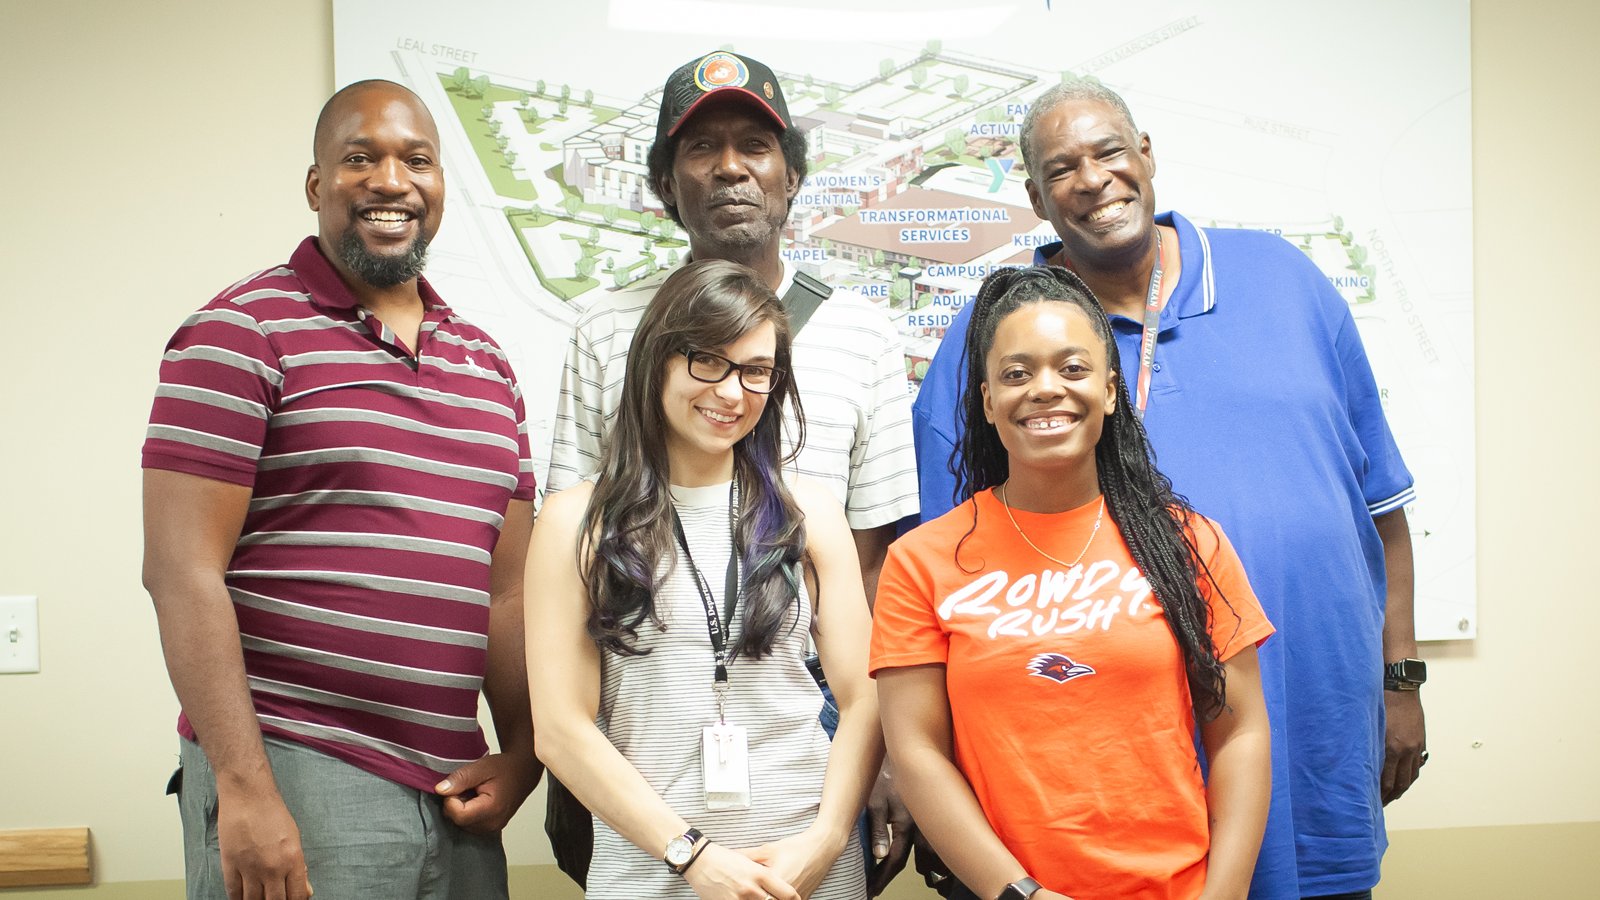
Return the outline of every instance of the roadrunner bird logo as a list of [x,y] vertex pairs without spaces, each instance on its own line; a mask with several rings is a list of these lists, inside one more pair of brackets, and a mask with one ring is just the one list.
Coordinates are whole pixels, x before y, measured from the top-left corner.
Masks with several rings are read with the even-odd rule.
[[1032,674],[1061,682],[1065,682],[1083,676],[1094,675],[1095,671],[1092,667],[1076,663],[1067,656],[1057,653],[1046,653],[1034,657],[1028,665]]

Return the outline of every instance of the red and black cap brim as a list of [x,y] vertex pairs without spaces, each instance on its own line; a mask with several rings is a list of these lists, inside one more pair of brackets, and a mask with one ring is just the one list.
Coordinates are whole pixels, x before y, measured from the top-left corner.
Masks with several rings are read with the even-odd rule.
[[767,114],[781,132],[792,126],[774,106],[758,93],[747,86],[730,86],[703,93],[678,114],[677,118],[666,131],[666,135],[674,136],[688,118],[712,100],[719,102],[741,102],[746,100],[754,104]]

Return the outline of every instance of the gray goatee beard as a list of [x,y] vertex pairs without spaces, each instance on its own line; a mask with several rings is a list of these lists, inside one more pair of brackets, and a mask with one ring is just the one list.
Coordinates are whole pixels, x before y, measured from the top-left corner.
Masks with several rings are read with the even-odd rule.
[[352,228],[342,234],[336,246],[336,252],[342,262],[358,277],[370,286],[378,288],[391,288],[415,279],[424,271],[429,241],[419,233],[404,253],[393,255],[378,255],[371,253]]

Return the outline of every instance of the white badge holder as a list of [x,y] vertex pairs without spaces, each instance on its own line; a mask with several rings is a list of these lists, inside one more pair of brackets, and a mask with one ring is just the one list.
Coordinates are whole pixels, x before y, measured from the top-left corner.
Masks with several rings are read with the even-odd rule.
[[702,752],[705,797],[708,810],[727,810],[748,809],[751,805],[747,732],[743,727],[727,724],[722,715],[723,698],[726,688],[719,686],[718,695],[719,723],[703,729]]

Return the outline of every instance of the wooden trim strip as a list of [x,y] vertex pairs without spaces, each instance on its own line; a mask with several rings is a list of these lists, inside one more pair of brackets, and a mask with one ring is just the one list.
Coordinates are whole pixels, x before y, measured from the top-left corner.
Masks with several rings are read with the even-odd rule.
[[89,852],[89,828],[57,828],[0,831],[0,887],[59,885],[85,885],[93,883]]

